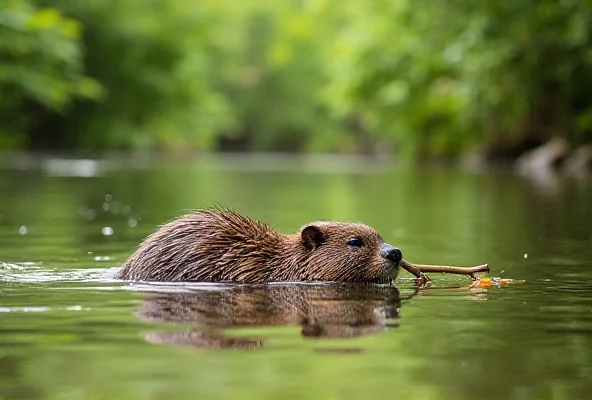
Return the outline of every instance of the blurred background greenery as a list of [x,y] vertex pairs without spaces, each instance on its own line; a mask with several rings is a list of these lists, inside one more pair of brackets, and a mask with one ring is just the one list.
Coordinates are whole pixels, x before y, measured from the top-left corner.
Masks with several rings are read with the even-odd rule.
[[313,0],[227,2],[172,0],[2,0],[0,15],[0,149],[114,149],[137,148],[211,150],[375,153],[392,151],[412,155],[454,157],[480,148],[489,154],[508,155],[553,136],[561,136],[577,144],[592,140],[592,2],[573,0],[474,1],[470,0],[412,2],[408,0],[347,1]]

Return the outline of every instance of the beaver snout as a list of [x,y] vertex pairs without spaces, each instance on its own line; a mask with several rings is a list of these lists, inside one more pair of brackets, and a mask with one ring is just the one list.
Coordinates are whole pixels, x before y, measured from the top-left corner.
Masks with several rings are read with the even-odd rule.
[[396,264],[398,264],[402,259],[402,254],[401,250],[396,247],[393,246],[385,243],[381,247],[380,252],[381,256],[391,261]]

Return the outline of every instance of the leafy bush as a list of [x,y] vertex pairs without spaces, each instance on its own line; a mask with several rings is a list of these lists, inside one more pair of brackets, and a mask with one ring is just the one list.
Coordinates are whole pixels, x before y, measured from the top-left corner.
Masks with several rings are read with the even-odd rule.
[[42,130],[43,116],[52,113],[58,114],[65,113],[76,99],[98,99],[101,94],[101,86],[94,80],[85,75],[82,63],[81,26],[75,20],[64,17],[56,8],[39,8],[24,0],[5,0],[4,5],[0,10],[0,118],[2,122],[0,126],[0,147],[13,147],[27,145],[25,132],[36,129]]
[[421,151],[431,154],[456,154],[482,143],[494,146],[510,146],[527,138],[543,139],[552,135],[566,136],[576,141],[592,140],[592,98],[588,89],[592,79],[592,3],[583,1],[545,1],[531,0],[518,2],[492,1],[479,3],[469,0],[457,0],[453,6],[445,2],[431,2],[428,7],[405,1],[394,2],[390,1],[367,2],[360,0],[350,2],[343,14],[346,22],[332,51],[334,78],[326,91],[336,113],[342,116],[358,115],[364,130],[392,140],[406,150],[416,153]]

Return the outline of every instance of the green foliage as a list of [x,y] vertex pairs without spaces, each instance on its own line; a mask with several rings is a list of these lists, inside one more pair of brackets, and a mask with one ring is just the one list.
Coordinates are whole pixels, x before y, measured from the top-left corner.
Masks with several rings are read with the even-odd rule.
[[36,8],[28,0],[6,0],[0,11],[0,118],[3,122],[0,126],[0,147],[24,145],[24,133],[33,128],[34,119],[42,114],[41,108],[48,112],[63,113],[75,98],[98,99],[101,93],[101,87],[96,81],[84,75],[82,65],[80,27],[79,23],[69,18],[65,18],[56,8]]
[[591,80],[592,4],[582,1],[533,1],[514,2],[492,1],[481,3],[459,0],[452,7],[449,3],[431,2],[429,7],[421,7],[409,1],[351,2],[345,11],[346,27],[335,43],[333,70],[340,75],[329,84],[328,90],[335,112],[341,115],[358,115],[365,130],[390,138],[407,150],[422,151],[434,154],[453,154],[480,143],[513,142],[529,136],[542,138],[552,135],[564,135],[576,140],[590,139],[592,99],[587,88]]
[[210,0],[191,2],[183,0],[97,0],[75,1],[49,0],[10,0],[0,13],[0,115],[3,120],[0,144],[28,145],[90,148],[137,147],[267,150],[300,150],[367,151],[391,143],[408,154],[454,155],[480,145],[507,147],[528,138],[542,139],[557,134],[579,143],[592,138],[592,97],[587,89],[592,82],[592,4],[576,0],[528,0],[517,3],[496,0],[483,3],[465,0],[419,4],[404,0],[353,1],[315,0],[280,2],[257,0],[232,4]]
[[57,134],[62,135],[63,142],[82,147],[122,147],[155,145],[174,146],[189,140],[194,145],[207,147],[211,144],[213,135],[225,127],[227,112],[224,99],[212,90],[213,77],[216,73],[214,61],[207,51],[208,35],[212,21],[205,18],[198,8],[181,1],[105,0],[69,2],[47,0],[44,4],[58,7],[81,22],[85,28],[86,71],[108,89],[105,101],[82,105],[60,123]]

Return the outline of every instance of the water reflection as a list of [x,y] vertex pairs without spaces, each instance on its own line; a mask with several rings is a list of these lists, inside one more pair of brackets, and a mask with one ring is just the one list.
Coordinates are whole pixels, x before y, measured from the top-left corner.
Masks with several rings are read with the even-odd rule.
[[264,338],[230,337],[225,335],[224,329],[236,327],[285,326],[301,326],[301,336],[312,338],[350,338],[375,334],[395,325],[392,320],[398,318],[401,301],[400,292],[396,287],[383,285],[336,284],[307,284],[245,285],[193,290],[189,292],[160,292],[146,293],[140,308],[135,313],[139,318],[153,322],[162,322],[192,325],[187,331],[151,332],[144,335],[147,341],[160,344],[171,344],[205,349],[236,348],[250,349],[265,346]]
[[[326,173],[307,161],[283,172],[256,172],[250,165],[224,159],[210,166],[147,164],[136,168],[115,169],[109,166],[96,177],[58,177],[45,172],[0,170],[0,267],[0,398],[210,398],[335,398],[582,399],[592,394],[592,229],[592,180],[557,177],[562,182],[535,182],[502,170],[473,173],[427,168],[360,173],[358,164]],[[291,232],[305,222],[318,219],[359,220],[377,229],[416,262],[469,265],[481,261],[491,263],[493,276],[527,280],[522,286],[465,288],[470,282],[464,277],[431,275],[434,285],[406,301],[416,288],[404,277],[398,283],[401,295],[393,288],[354,290],[327,285],[283,287],[184,287],[168,285],[134,287],[105,275],[105,268],[117,268],[155,227],[187,210],[219,202],[243,213],[266,221],[281,232]],[[178,345],[199,348],[255,348],[263,351],[199,351],[179,351]],[[137,294],[121,288],[141,290],[144,304]],[[322,339],[357,335],[360,339]],[[106,226],[113,229],[111,236],[101,233]],[[153,322],[145,324],[131,313]],[[400,319],[397,309],[403,297]]]

